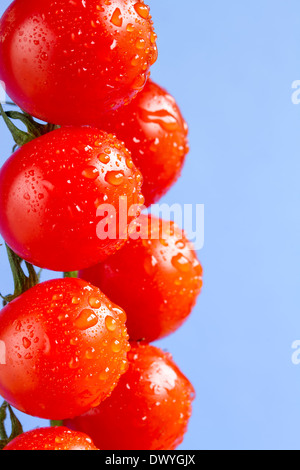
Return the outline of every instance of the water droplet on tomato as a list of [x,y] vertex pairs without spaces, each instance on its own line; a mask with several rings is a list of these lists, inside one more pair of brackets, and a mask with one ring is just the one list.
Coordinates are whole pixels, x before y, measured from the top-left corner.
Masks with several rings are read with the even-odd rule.
[[109,368],[107,367],[106,369],[99,374],[99,379],[105,381],[103,380],[107,380],[109,372]]
[[191,269],[191,264],[189,260],[184,256],[180,253],[172,258],[171,263],[172,261],[172,264],[178,271],[186,273],[187,272]]
[[92,359],[94,358],[95,350],[93,347],[90,347],[86,349],[85,353],[85,357],[88,359]]
[[117,323],[115,319],[109,315],[105,318],[105,320],[106,328],[111,332],[115,331],[117,327]]
[[133,32],[134,30],[134,25],[132,23],[128,23],[127,28],[126,28],[128,32]]
[[76,355],[76,357],[72,358],[69,363],[69,367],[72,369],[77,369],[79,366],[79,359]]
[[98,318],[97,316],[92,310],[88,309],[84,309],[76,319],[75,318],[74,324],[77,328],[81,330],[85,330],[94,326],[98,323]]
[[88,301],[90,306],[95,309],[99,309],[101,305],[101,299],[99,297],[95,296],[91,296]]
[[119,340],[115,340],[111,345],[111,348],[114,353],[119,353],[121,351],[122,347],[122,345],[120,341]]
[[106,174],[105,179],[109,184],[115,185],[113,186],[118,186],[122,184],[124,180],[124,176],[123,172],[119,171],[110,171]]
[[136,11],[141,18],[146,19],[149,17],[150,11],[148,6],[143,3],[139,2],[135,4],[134,7]]
[[153,256],[146,258],[144,264],[144,268],[147,274],[149,275],[153,275],[156,269],[156,267],[158,263],[157,259]]
[[172,115],[167,111],[163,109],[161,110],[152,111],[145,109],[141,108],[140,112],[140,116],[143,121],[149,123],[153,123],[157,124],[164,130],[168,132],[172,132],[180,130],[180,127],[176,117]]
[[23,337],[22,339],[22,343],[25,349],[27,349],[31,346],[31,342],[27,337]]
[[175,244],[178,249],[184,249],[186,245],[185,244],[184,240],[177,240]]
[[111,23],[118,27],[121,27],[123,22],[123,21],[120,9],[118,8],[117,7],[114,11],[110,21],[111,21]]
[[93,180],[97,179],[99,175],[99,173],[98,169],[92,166],[88,167],[84,170],[83,170],[82,174],[85,178]]
[[103,153],[99,155],[98,158],[100,162],[104,164],[108,164],[110,162],[110,158],[109,155],[108,155],[104,153]]

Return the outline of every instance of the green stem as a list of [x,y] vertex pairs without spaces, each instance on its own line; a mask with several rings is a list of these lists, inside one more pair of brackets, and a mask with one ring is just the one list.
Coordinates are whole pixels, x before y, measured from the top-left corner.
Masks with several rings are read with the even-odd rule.
[[62,426],[63,426],[63,421],[53,420],[51,420],[50,423],[51,427]]
[[77,278],[78,276],[78,271],[73,271],[69,272],[64,272],[64,278]]
[[[0,113],[14,140],[15,144],[13,151],[18,147],[22,146],[36,138],[48,133],[60,127],[51,123],[45,124],[37,123],[28,113],[16,111],[5,112],[0,102]],[[10,302],[32,287],[36,285],[40,282],[40,278],[41,270],[37,273],[32,265],[25,261],[25,264],[28,272],[28,276],[23,272],[22,265],[23,260],[6,244],[7,253],[13,277],[14,285],[14,294],[3,297],[3,304]],[[12,409],[8,403],[4,402],[0,409],[0,451],[4,448],[7,443],[23,432],[22,425],[16,417]],[[12,428],[12,433],[8,438],[5,428],[5,422],[7,415],[7,408],[9,411]],[[27,133],[19,129],[12,123],[11,119],[20,121],[27,129]],[[78,272],[64,273],[64,277],[77,277]],[[52,421],[50,425],[55,426],[62,425],[62,421]],[[17,106],[13,103],[7,103],[7,104]]]
[[39,283],[40,277],[41,272],[37,273],[34,268],[29,262],[25,262],[28,272],[28,277],[24,272],[21,265],[23,261],[7,244],[6,249],[13,277],[14,285],[14,294],[3,297],[4,301],[4,304],[10,302],[32,287]]

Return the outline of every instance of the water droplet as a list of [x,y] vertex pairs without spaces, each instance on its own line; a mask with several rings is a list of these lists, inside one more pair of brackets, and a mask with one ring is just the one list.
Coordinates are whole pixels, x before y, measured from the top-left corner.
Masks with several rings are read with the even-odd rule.
[[186,273],[187,272],[191,269],[191,264],[189,260],[184,256],[180,253],[172,258],[171,263],[172,261],[172,264],[178,271]]
[[123,21],[120,9],[118,8],[115,9],[110,21],[111,21],[111,23],[118,27],[121,27],[123,23]]
[[93,180],[97,179],[99,175],[99,173],[98,169],[92,166],[88,167],[84,170],[83,170],[82,174],[85,178]]
[[126,360],[122,360],[120,367],[121,372],[124,372],[128,369],[129,365],[128,367],[128,362]]
[[161,242],[159,243],[165,247],[168,247],[169,245],[166,239],[160,239],[159,241]]
[[106,369],[99,374],[99,379],[102,380],[107,380],[109,372],[109,368],[107,367]]
[[135,45],[136,45],[136,48],[141,50],[145,49],[146,43],[145,44],[145,39],[141,38],[138,38]]
[[147,274],[152,276],[156,269],[156,267],[158,263],[157,259],[153,256],[149,257],[147,257],[144,262],[144,268]]
[[184,249],[186,245],[185,244],[184,240],[177,240],[175,244],[177,248],[182,249]]
[[126,28],[128,32],[133,32],[134,30],[134,25],[132,23],[128,23],[127,28]]
[[158,124],[162,129],[168,132],[172,132],[180,130],[180,126],[178,121],[176,117],[175,117],[166,110],[164,109],[153,111],[140,108],[140,116],[143,121],[146,122]]
[[25,349],[27,349],[31,346],[31,342],[28,338],[24,337],[22,339],[22,343]]
[[115,185],[113,186],[118,186],[122,184],[124,180],[124,176],[123,172],[119,171],[110,171],[106,174],[105,179],[109,184]]
[[74,337],[70,339],[70,344],[73,346],[77,345],[77,344],[79,340],[79,339],[78,337]]
[[22,326],[22,324],[18,319],[15,323],[14,321],[15,325],[15,329],[16,331],[20,331]]
[[112,317],[108,315],[105,319],[105,323],[108,330],[112,332],[116,330],[117,326],[117,324],[116,320]]
[[104,164],[108,164],[110,162],[110,158],[109,155],[108,155],[104,153],[102,155],[101,153],[98,157],[99,161]]
[[144,86],[146,82],[147,78],[148,77],[144,74],[140,74],[134,81],[132,85],[132,88],[135,90],[141,90]]
[[53,294],[52,300],[55,301],[62,300],[63,298],[63,294],[55,294],[54,296]]
[[131,62],[131,65],[136,66],[139,64],[140,60],[140,56],[138,54],[134,56]]
[[150,40],[152,44],[155,44],[157,39],[157,34],[153,31],[152,31],[150,36]]
[[93,347],[89,347],[85,352],[85,357],[88,359],[92,359],[94,358],[95,350]]
[[116,353],[119,353],[121,351],[122,347],[122,345],[120,341],[119,340],[115,340],[112,344],[111,347],[112,351]]
[[90,306],[91,307],[95,309],[99,309],[101,305],[101,300],[100,298],[95,296],[91,296],[88,301]]
[[69,367],[72,369],[77,369],[79,366],[79,359],[76,355],[76,357],[72,358],[69,363]]
[[149,17],[150,11],[148,6],[143,3],[139,2],[135,4],[134,7],[139,16],[143,18],[143,19],[147,19]]
[[97,316],[92,310],[88,309],[84,309],[76,319],[74,322],[74,326],[81,330],[85,330],[94,326],[98,323],[98,318]]
[[129,169],[132,169],[134,165],[132,158],[128,157],[126,160],[126,164]]

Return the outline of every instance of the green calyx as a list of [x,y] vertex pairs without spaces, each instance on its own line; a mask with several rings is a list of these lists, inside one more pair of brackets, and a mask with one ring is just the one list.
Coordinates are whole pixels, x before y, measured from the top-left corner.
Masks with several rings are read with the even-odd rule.
[[[2,117],[12,136],[17,147],[20,147],[40,136],[44,135],[60,127],[52,124],[41,124],[35,121],[28,113],[16,111],[5,111],[0,103],[0,114]],[[24,124],[27,130],[27,132],[20,130],[11,120],[18,120]]]
[[[14,413],[12,408],[5,400],[0,408],[0,451],[11,441],[19,435],[23,433],[23,429],[20,422]],[[5,427],[5,422],[7,418],[7,411],[8,409],[11,423],[11,432],[8,437]]]
[[13,277],[14,283],[14,294],[3,297],[3,304],[5,305],[13,300],[26,291],[40,282],[40,277],[41,271],[37,273],[34,268],[30,263],[24,261],[26,267],[28,272],[28,275],[25,274],[22,267],[23,260],[6,245],[6,249]]

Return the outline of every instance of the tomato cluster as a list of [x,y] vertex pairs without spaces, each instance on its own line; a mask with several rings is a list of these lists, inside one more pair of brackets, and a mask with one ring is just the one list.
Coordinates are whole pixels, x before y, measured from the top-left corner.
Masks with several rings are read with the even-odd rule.
[[[71,450],[122,449],[173,450],[182,442],[191,414],[194,389],[167,353],[149,344],[176,331],[190,315],[202,287],[202,269],[192,245],[184,232],[174,222],[141,213],[149,206],[160,199],[179,177],[188,151],[188,127],[174,98],[164,89],[149,79],[150,68],[157,59],[156,37],[149,7],[141,0],[27,0],[14,0],[0,20],[0,79],[5,83],[8,94],[23,113],[1,113],[12,133],[17,132],[8,119],[19,118],[28,127],[24,144],[14,137],[19,147],[0,169],[0,232],[13,255],[10,259],[15,281],[15,294],[6,299],[0,315],[0,339],[5,345],[5,364],[0,363],[0,394],[9,404],[30,415],[62,422],[63,426],[45,428],[21,434],[6,446],[4,450]],[[64,278],[40,283],[20,282],[22,260],[29,266],[29,281],[32,266],[65,273]],[[33,118],[46,121],[44,126]]]

